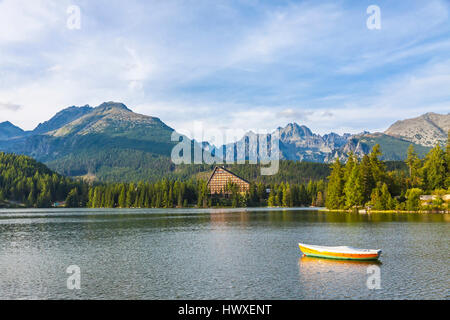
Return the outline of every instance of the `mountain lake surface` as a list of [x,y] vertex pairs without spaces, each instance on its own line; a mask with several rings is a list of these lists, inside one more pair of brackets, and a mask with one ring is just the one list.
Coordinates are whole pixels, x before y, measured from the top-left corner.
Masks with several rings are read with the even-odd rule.
[[[0,210],[0,299],[449,299],[449,270],[450,214],[357,214],[324,212],[304,208],[282,209],[243,209],[4,209]],[[345,245],[362,248],[382,249],[381,262],[356,262],[303,257],[297,242],[320,245]],[[68,289],[68,282],[72,283],[79,273],[67,273],[69,265],[79,271],[80,289]],[[378,289],[369,283],[379,283]]]

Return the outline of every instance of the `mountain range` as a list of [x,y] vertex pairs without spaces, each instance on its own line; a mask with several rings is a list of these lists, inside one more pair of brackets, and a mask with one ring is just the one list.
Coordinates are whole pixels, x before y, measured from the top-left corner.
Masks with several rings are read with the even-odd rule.
[[49,120],[38,125],[34,130],[18,132],[5,125],[8,130],[0,130],[0,150],[20,154],[28,155],[46,164],[54,170],[64,175],[104,180],[126,180],[153,179],[158,178],[163,174],[171,171],[174,167],[169,158],[172,149],[175,143],[170,140],[173,130],[157,118],[134,113],[122,103],[106,102],[94,108],[89,106],[77,107],[72,106],[59,112]]
[[[45,163],[51,168],[62,174],[106,181],[123,181],[154,180],[175,171],[176,167],[170,160],[171,151],[176,142],[170,141],[173,130],[158,118],[135,113],[122,103],[106,102],[96,107],[86,106],[79,107],[73,106],[62,110],[49,120],[40,124],[33,131],[25,131],[7,121],[0,124],[0,151],[29,155]],[[445,144],[450,127],[450,114],[427,113],[419,117],[396,122],[383,133],[374,133],[364,132],[356,135],[331,133],[323,135],[315,134],[306,126],[293,123],[278,128],[280,133],[280,158],[288,160],[330,163],[337,157],[344,160],[350,151],[360,156],[370,152],[373,145],[380,144],[385,160],[405,160],[407,148],[412,144],[421,156],[437,143]],[[249,131],[242,139],[255,134]]]

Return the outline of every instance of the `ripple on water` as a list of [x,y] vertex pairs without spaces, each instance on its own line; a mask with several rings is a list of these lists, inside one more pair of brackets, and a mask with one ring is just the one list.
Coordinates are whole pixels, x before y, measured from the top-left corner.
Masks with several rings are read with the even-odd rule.
[[[447,299],[449,295],[448,215],[351,215],[302,210],[187,210],[63,210],[0,211],[0,299],[79,299],[83,298],[98,299]],[[367,289],[367,268],[374,263],[302,258],[296,243],[300,242],[327,245],[347,245],[370,248],[382,248],[383,254],[379,266],[381,274],[381,290]],[[73,263],[81,267],[81,291],[69,291],[66,286],[66,268]]]

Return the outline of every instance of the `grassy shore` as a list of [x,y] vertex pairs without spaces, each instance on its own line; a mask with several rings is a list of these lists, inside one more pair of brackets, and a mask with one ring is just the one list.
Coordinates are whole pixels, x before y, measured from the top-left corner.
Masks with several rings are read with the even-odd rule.
[[323,208],[325,209],[321,209],[318,211],[325,212],[332,212],[353,213],[361,213],[365,214],[376,213],[398,213],[402,214],[415,213],[431,214],[439,213],[441,214],[450,213],[450,211],[448,210],[420,210],[416,211],[396,210],[369,210],[361,209],[357,210],[351,209],[331,209]]

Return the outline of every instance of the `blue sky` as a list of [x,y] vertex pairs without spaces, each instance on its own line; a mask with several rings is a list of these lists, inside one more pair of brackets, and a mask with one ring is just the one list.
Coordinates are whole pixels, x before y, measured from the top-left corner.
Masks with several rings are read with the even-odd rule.
[[[99,1],[0,0],[0,121],[8,120],[25,129],[31,129],[63,108],[72,105],[97,105],[104,101],[121,101],[137,112],[158,117],[178,131],[189,130],[197,120],[207,129],[226,128],[236,131],[270,130],[294,121],[308,126],[316,133],[376,131],[384,130],[394,121],[430,112],[450,112],[450,0],[412,1],[295,1],[219,0]],[[381,30],[369,30],[366,25],[368,5],[379,5],[381,12]],[[77,5],[81,11],[81,30],[67,29],[67,7]]]

